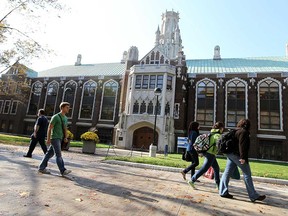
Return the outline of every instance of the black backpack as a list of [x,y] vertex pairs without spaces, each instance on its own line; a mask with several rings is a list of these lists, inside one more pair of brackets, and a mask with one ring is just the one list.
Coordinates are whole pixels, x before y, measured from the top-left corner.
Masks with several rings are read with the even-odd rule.
[[227,132],[228,133],[223,134],[217,142],[218,152],[218,153],[222,154],[233,153],[236,149],[237,141],[235,135],[236,129],[232,129]]

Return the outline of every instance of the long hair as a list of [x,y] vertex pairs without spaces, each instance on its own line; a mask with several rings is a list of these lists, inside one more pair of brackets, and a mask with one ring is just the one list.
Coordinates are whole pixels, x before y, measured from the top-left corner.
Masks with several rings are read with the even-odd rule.
[[199,123],[197,122],[192,122],[189,124],[188,131],[188,137],[191,131],[197,131],[195,132],[199,133],[199,128],[198,130],[199,126]]
[[246,130],[250,130],[251,123],[249,119],[242,119],[237,123],[237,127],[240,128],[245,128]]

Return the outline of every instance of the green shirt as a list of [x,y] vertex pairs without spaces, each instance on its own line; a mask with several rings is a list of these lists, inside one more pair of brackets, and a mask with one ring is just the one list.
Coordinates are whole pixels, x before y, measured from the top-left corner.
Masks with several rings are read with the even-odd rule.
[[63,116],[60,112],[52,116],[50,123],[53,127],[51,133],[51,139],[63,139],[64,135],[63,136],[62,120],[66,129],[68,121],[66,116]]

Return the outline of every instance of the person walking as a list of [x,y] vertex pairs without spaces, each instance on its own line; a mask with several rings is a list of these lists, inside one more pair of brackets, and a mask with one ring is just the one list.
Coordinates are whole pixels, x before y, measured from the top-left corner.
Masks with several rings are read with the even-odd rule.
[[199,123],[197,122],[191,122],[188,128],[188,138],[189,142],[186,150],[188,155],[189,154],[190,154],[192,159],[191,164],[182,171],[181,172],[183,179],[186,180],[186,175],[190,170],[191,172],[191,178],[195,173],[195,169],[199,164],[199,160],[197,151],[194,149],[193,145],[196,139],[199,135]]
[[236,140],[237,144],[233,153],[226,154],[227,160],[226,167],[221,179],[219,190],[219,195],[224,198],[233,198],[233,195],[229,194],[228,188],[229,180],[234,171],[238,166],[242,171],[247,192],[249,197],[252,202],[258,201],[262,201],[267,197],[264,195],[260,195],[255,191],[250,167],[248,159],[248,155],[250,146],[250,131],[249,133],[251,123],[249,119],[241,119],[237,124],[235,135]]
[[56,162],[61,174],[62,175],[66,175],[70,173],[72,171],[66,169],[64,163],[61,152],[61,142],[63,138],[67,143],[67,123],[68,123],[66,115],[69,111],[70,105],[68,102],[61,102],[60,106],[60,112],[52,116],[51,120],[48,127],[47,136],[47,145],[51,145],[50,146],[39,166],[38,172],[46,174],[50,174],[50,171],[46,168],[48,164],[49,159],[54,156],[54,152],[56,155]]
[[195,183],[199,177],[203,175],[208,170],[211,165],[213,167],[214,173],[215,181],[217,188],[219,188],[220,178],[220,174],[219,176],[220,169],[218,163],[216,159],[216,155],[218,151],[216,144],[217,141],[220,137],[224,130],[224,124],[221,122],[216,122],[213,126],[210,132],[211,134],[209,141],[209,147],[210,147],[207,152],[202,153],[205,158],[203,165],[191,178],[192,179],[188,181],[188,183],[194,190],[195,188]]
[[34,126],[34,131],[32,135],[31,136],[30,143],[28,151],[23,157],[32,158],[32,154],[38,142],[39,142],[40,145],[44,154],[47,152],[47,147],[45,143],[45,139],[47,131],[48,121],[48,119],[46,118],[44,109],[39,109],[37,115],[38,117]]

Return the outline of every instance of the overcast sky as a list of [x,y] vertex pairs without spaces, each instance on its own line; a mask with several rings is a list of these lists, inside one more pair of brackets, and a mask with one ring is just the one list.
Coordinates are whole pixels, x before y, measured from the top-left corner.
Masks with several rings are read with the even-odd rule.
[[37,71],[43,70],[63,65],[73,65],[76,60],[77,54],[82,54],[82,64],[88,64],[112,62],[120,62],[123,51],[128,50],[130,46],[137,46],[139,50],[139,59],[153,48],[157,28],[162,22],[161,17],[162,13],[172,9],[180,14],[180,21],[179,25],[185,53],[187,59],[212,58],[215,45],[220,45],[222,58],[277,56],[284,56],[286,43],[288,42],[288,0],[243,0],[239,1],[223,0],[123,0],[70,0],[64,2],[72,9],[62,13],[60,18],[50,15],[39,20],[41,29],[35,36],[39,41],[46,44],[55,51],[55,55],[33,61],[29,67]]

